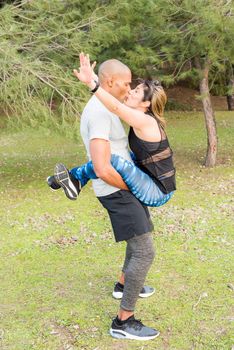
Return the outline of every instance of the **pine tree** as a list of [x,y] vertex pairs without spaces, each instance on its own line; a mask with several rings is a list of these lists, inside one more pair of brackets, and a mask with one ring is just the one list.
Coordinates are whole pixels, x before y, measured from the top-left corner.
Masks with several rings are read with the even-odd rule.
[[[146,63],[148,75],[154,76],[156,71],[163,76],[163,80],[167,83],[174,83],[180,80],[190,77],[196,82],[200,92],[200,98],[202,102],[206,125],[207,133],[207,140],[208,144],[205,165],[209,167],[215,165],[217,152],[217,136],[214,112],[211,103],[209,81],[210,73],[214,70],[223,70],[228,59],[232,63],[234,59],[234,43],[233,39],[234,25],[233,3],[225,0],[209,0],[205,2],[202,0],[193,1],[185,0],[173,0],[141,1],[137,0],[128,4],[126,13],[121,20],[127,22],[127,18],[131,18],[130,22],[132,39],[135,37],[135,44],[133,44],[133,52],[126,52],[126,56],[131,55],[133,67],[138,61],[139,56],[141,56],[141,61]],[[153,53],[155,58],[152,60]]]

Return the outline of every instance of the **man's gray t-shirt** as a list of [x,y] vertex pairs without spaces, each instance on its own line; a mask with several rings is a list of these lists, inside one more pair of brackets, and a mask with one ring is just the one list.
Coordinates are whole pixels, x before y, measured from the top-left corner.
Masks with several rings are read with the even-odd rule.
[[[97,138],[107,140],[110,142],[111,154],[116,154],[121,156],[125,159],[131,161],[131,159],[128,148],[128,140],[125,131],[121,122],[119,118],[115,115],[107,110],[107,108],[95,97],[97,96],[92,96],[85,107],[81,117],[80,132],[87,151],[87,155],[90,161],[91,159],[90,155],[89,146],[90,140]],[[106,196],[119,190],[119,188],[114,187],[106,183],[102,179],[92,180],[94,191],[97,197]]]

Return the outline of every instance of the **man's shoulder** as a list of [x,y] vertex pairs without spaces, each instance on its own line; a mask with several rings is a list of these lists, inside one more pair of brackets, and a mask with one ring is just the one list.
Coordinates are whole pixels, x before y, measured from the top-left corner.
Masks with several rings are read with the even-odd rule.
[[81,118],[85,118],[90,117],[91,119],[93,114],[94,115],[100,114],[110,118],[112,117],[112,113],[95,97],[97,96],[92,96],[87,103],[82,113]]

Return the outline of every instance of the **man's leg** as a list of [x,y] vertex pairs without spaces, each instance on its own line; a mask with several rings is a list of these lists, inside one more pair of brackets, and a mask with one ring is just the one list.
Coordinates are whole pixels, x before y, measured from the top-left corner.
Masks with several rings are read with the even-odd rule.
[[118,314],[118,315],[113,321],[110,331],[112,336],[118,338],[146,340],[153,339],[159,335],[158,331],[149,327],[145,326],[139,321],[134,318],[134,311],[137,299],[142,288],[149,269],[154,259],[155,253],[152,236],[152,233],[146,233],[139,236],[135,236],[127,241],[128,249],[131,254],[125,273],[125,284],[123,296]]
[[122,270],[122,273],[119,279],[119,284],[120,282],[123,286],[125,282],[125,273],[130,261],[132,254],[130,246],[127,241],[125,258]]
[[[127,241],[127,254],[130,258],[125,273],[125,278],[126,290],[124,289],[125,296],[122,301],[121,305],[121,309],[118,316],[113,320],[110,331],[111,335],[116,338],[132,339],[147,340],[155,338],[159,335],[158,331],[150,327],[143,325],[140,321],[135,319],[133,315],[135,304],[149,268],[152,263],[154,255],[154,250],[152,240],[150,233],[153,229],[152,223],[149,219],[148,209],[142,206],[140,202],[128,191],[121,190],[106,196],[97,198],[108,211],[116,240],[118,242],[123,241]],[[136,286],[134,280],[136,279],[137,281]],[[127,315],[132,315],[129,319]],[[132,292],[135,287],[136,291]]]
[[130,246],[127,242],[126,248],[125,259],[122,270],[122,273],[120,277],[118,282],[115,285],[114,290],[112,294],[115,299],[121,299],[123,295],[123,291],[125,280],[125,272],[130,261],[131,255],[131,251]]
[[133,313],[139,294],[144,284],[146,276],[155,256],[155,252],[152,235],[151,233],[146,233],[139,236],[135,236],[127,241],[129,252],[131,252],[129,262],[127,262],[127,267],[125,273],[125,279],[123,297],[120,305],[119,318],[124,319],[123,314],[126,314],[126,312]]
[[[127,242],[126,250],[125,259],[122,270],[122,274],[121,274],[117,283],[115,283],[115,286],[112,295],[115,299],[120,299],[123,297],[123,293],[125,281],[125,273],[130,261],[132,254],[131,249],[129,244]],[[152,296],[155,292],[155,288],[148,286],[144,286],[141,290],[139,296],[140,297],[142,298],[146,298]]]

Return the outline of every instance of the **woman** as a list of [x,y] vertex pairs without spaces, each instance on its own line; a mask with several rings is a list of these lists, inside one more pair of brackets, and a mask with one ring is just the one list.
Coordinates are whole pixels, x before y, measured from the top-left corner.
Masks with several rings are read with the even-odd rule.
[[[133,153],[134,164],[116,155],[111,155],[111,164],[122,177],[131,192],[144,204],[148,206],[159,206],[165,204],[171,197],[176,188],[175,183],[175,169],[173,164],[172,153],[164,128],[165,124],[163,116],[164,109],[167,98],[162,86],[157,82],[143,80],[135,89],[131,90],[124,103],[119,102],[116,98],[100,87],[98,82],[94,79],[93,68],[90,64],[89,56],[82,53],[80,55],[80,65],[79,72],[74,70],[75,76],[82,82],[88,86],[95,95],[105,106],[109,110],[130,125],[129,137],[129,145]],[[70,199],[76,199],[77,195],[88,180],[97,178],[91,161],[82,166],[74,168],[69,172],[63,164],[57,164],[55,168],[55,175],[47,180],[50,187],[54,189],[62,187],[66,195]]]

